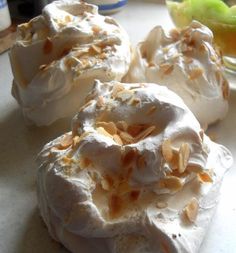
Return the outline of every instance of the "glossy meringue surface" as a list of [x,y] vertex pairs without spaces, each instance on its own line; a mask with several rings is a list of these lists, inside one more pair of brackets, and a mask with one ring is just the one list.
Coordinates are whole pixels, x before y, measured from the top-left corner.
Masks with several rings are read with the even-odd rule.
[[12,93],[21,107],[26,120],[37,125],[48,125],[60,118],[74,115],[77,111],[92,87],[93,83],[96,78],[103,81],[120,80],[126,73],[128,69],[130,61],[130,45],[128,35],[118,23],[111,17],[99,15],[96,6],[73,0],[74,1],[56,1],[46,6],[43,10],[41,15],[24,24],[19,26],[17,32],[17,39],[12,48],[9,54],[14,77],[12,89]]
[[179,95],[194,114],[201,124],[204,129],[210,124],[225,117],[228,110],[229,87],[226,79],[223,74],[223,70],[222,59],[218,50],[215,46],[213,40],[213,34],[208,28],[194,20],[189,26],[181,30],[172,29],[168,34],[159,26],[154,27],[150,32],[145,40],[137,45],[131,65],[130,69],[124,80],[128,82],[151,82],[166,86]]
[[52,237],[60,242],[72,252],[109,252],[120,253],[126,251],[130,253],[183,252],[197,252],[204,237],[208,225],[212,217],[219,194],[219,190],[224,173],[232,164],[232,156],[226,148],[213,142],[205,135],[196,119],[180,98],[176,94],[164,87],[154,84],[139,83],[133,84],[123,84],[118,82],[104,83],[96,81],[94,88],[86,99],[87,103],[83,106],[73,120],[72,131],[61,136],[46,145],[39,155],[38,160],[40,165],[37,178],[39,209]]

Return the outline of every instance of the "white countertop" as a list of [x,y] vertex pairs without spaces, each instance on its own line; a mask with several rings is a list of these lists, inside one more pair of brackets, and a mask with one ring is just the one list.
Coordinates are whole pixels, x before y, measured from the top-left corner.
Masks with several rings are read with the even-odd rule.
[[[61,246],[50,238],[46,228],[41,220],[37,209],[35,180],[36,168],[34,160],[37,153],[45,143],[69,129],[70,123],[66,120],[62,120],[49,127],[44,127],[40,128],[34,127],[29,128],[25,126],[21,113],[17,104],[11,95],[11,87],[12,75],[8,58],[8,53],[3,53],[0,57],[0,167],[0,253],[64,253],[68,252]],[[236,193],[236,163],[226,175],[223,184],[221,198],[214,217],[201,249],[200,253],[232,253],[236,252],[236,202],[233,195]],[[173,26],[164,5],[156,3],[159,1],[148,1],[130,0],[128,6],[122,11],[113,15],[124,27],[128,32],[131,38],[132,43],[135,44],[144,37],[153,26],[158,25],[162,25],[166,28]],[[216,137],[217,142],[221,143],[228,147],[233,154],[236,162],[236,134],[235,136],[236,122],[236,90],[232,90],[230,100],[230,109],[226,118],[210,129]]]

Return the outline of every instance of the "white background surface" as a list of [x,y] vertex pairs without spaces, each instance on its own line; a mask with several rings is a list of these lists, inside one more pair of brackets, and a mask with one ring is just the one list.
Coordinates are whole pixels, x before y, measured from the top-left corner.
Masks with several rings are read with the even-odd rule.
[[[34,160],[36,155],[45,143],[68,130],[71,123],[67,120],[62,120],[49,127],[38,128],[25,126],[21,113],[17,104],[10,94],[12,77],[7,52],[0,56],[0,253],[63,253],[67,252],[64,248],[50,238],[46,228],[41,220],[37,209],[35,179],[36,169]],[[236,253],[236,203],[235,199],[236,189],[236,168],[235,164],[227,174],[226,174],[222,188],[220,202],[218,206],[212,223],[209,229],[200,251],[202,253]],[[172,25],[166,9],[163,4],[157,4],[157,1],[144,1],[134,0],[129,2],[128,6],[121,12],[113,15],[123,26],[128,32],[131,38],[132,43],[136,44],[139,40],[143,39],[150,29],[156,25],[162,25],[166,28],[170,28]],[[230,109],[226,118],[210,129],[215,136],[217,141],[228,147],[232,152],[236,161],[236,139],[235,135],[236,127],[236,90],[232,90],[230,100]]]

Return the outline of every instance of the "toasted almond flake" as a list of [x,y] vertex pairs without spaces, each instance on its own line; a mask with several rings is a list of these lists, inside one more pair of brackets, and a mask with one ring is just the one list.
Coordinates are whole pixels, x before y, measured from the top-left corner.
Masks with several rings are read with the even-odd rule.
[[68,23],[72,21],[72,17],[70,15],[66,15],[65,17],[65,21]]
[[137,201],[141,193],[141,191],[139,190],[132,190],[130,193],[130,200],[133,201]]
[[116,124],[117,128],[122,131],[127,131],[128,127],[128,124],[124,121],[118,121]]
[[52,52],[53,48],[53,44],[50,38],[48,36],[43,46],[43,50],[44,54],[48,54]]
[[97,26],[98,25],[94,25],[92,28],[92,31],[96,34],[97,34],[102,30],[101,27]]
[[129,144],[134,143],[134,139],[131,135],[126,132],[121,131],[120,133],[120,137],[122,140],[124,144]]
[[65,149],[72,145],[73,141],[72,135],[71,134],[68,134],[64,135],[60,142],[60,147],[61,149]]
[[169,205],[165,202],[160,201],[156,203],[157,208],[162,209],[166,208],[166,207]]
[[226,100],[230,99],[229,98],[229,85],[227,80],[224,80],[222,84],[222,90],[223,98]]
[[171,140],[169,139],[165,139],[167,140],[164,140],[161,147],[163,158],[164,158],[166,162],[170,162],[172,160],[173,156],[173,151],[171,145]]
[[179,162],[178,171],[181,173],[183,173],[185,170],[187,166],[190,154],[190,147],[188,143],[185,143],[181,144],[179,151]]
[[105,105],[104,98],[101,96],[99,96],[97,100],[96,107],[100,108],[104,106]]
[[119,92],[118,92],[116,97],[121,99],[122,101],[123,102],[124,102],[132,98],[134,93],[133,92],[132,90],[123,90]]
[[90,49],[89,47],[89,52],[93,54],[95,53],[96,54],[101,54],[102,52],[102,48],[96,45],[91,45]]
[[65,156],[62,158],[63,163],[69,165],[73,162],[73,159],[69,158],[71,157]]
[[198,214],[199,206],[198,200],[196,198],[192,198],[192,199],[186,206],[183,211],[184,211],[184,213],[189,221],[193,223],[194,221],[195,223]]
[[204,170],[198,165],[188,165],[186,169],[188,172],[200,173]]
[[101,127],[105,129],[107,133],[108,132],[110,135],[114,135],[117,134],[117,128],[115,124],[113,123],[115,122],[98,122],[96,123],[97,127]]
[[65,66],[70,69],[71,68],[77,65],[78,61],[77,62],[76,58],[72,57],[68,58],[65,60]]
[[113,136],[106,131],[103,127],[100,127],[96,128],[96,129],[99,134],[101,134],[105,136],[113,139]]
[[152,106],[151,109],[150,107],[146,114],[149,115],[153,114],[157,109],[157,107],[156,106]]
[[156,128],[155,126],[152,126],[148,127],[148,128],[144,130],[139,134],[135,137],[136,141],[139,141],[144,139],[149,136],[149,135],[153,133],[153,132]]
[[178,190],[182,189],[183,185],[180,179],[180,178],[173,176],[168,176],[160,180],[159,185],[160,187],[170,189],[168,190],[175,191],[180,191]]
[[120,145],[123,145],[123,143],[119,135],[115,134],[114,136],[113,134],[113,140]]
[[108,57],[105,52],[104,52],[100,54],[99,53],[98,58],[103,60],[107,58]]
[[112,94],[111,94],[113,98],[115,98],[119,92],[123,91],[125,89],[123,85],[119,83],[117,84],[115,84],[112,91]]
[[112,194],[109,200],[109,209],[111,218],[113,218],[119,214],[122,209],[123,205],[123,201],[121,197],[120,196],[116,194]]
[[136,149],[132,149],[130,150],[123,155],[122,160],[122,164],[125,168],[129,167],[133,166],[132,165],[135,161],[137,157],[137,151]]
[[164,63],[160,65],[160,69],[163,73],[163,74],[167,75],[171,73],[173,71],[174,67],[173,65],[166,63]]
[[148,127],[147,126],[142,124],[132,124],[134,125],[129,125],[127,129],[127,132],[133,137],[135,137],[139,134],[144,130]]
[[141,104],[141,100],[138,98],[134,98],[132,99],[130,104],[134,106],[136,106],[140,104]]
[[206,172],[201,172],[203,173],[198,173],[198,180],[203,183],[212,183],[213,181],[212,177]]
[[189,78],[190,80],[194,80],[198,78],[203,75],[203,69],[201,68],[194,68],[196,69],[192,69],[189,73]]

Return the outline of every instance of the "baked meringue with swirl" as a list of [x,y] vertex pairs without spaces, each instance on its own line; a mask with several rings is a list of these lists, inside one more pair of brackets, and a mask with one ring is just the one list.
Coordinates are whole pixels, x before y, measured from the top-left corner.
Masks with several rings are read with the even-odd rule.
[[120,80],[126,74],[131,60],[130,45],[129,39],[127,34],[123,29],[113,18],[100,15],[98,13],[97,6],[74,0],[73,0],[71,1],[55,1],[45,7],[40,16],[34,18],[27,23],[19,25],[17,31],[17,39],[10,51],[10,60],[14,77],[12,89],[12,94],[18,102],[28,123],[34,123],[37,125],[48,125],[60,118],[74,115],[78,110],[80,105],[84,103],[84,99],[92,88],[95,79],[99,79],[103,81]]
[[39,209],[52,237],[74,253],[78,252],[119,253],[127,252],[132,253],[193,253],[197,252],[205,235],[219,196],[219,190],[224,173],[232,165],[232,156],[226,148],[213,142],[205,135],[198,122],[179,96],[165,87],[154,84],[123,84],[118,82],[104,83],[96,81],[95,87],[87,98],[87,102],[73,119],[72,130],[47,144],[38,156],[38,161],[40,165],[37,176],[37,186]]
[[194,114],[201,124],[204,129],[209,125],[225,117],[228,110],[229,86],[227,81],[223,74],[222,58],[219,51],[214,45],[212,32],[207,27],[194,20],[189,26],[181,30],[172,29],[168,34],[159,26],[154,27],[150,32],[145,40],[137,45],[129,72],[123,81],[130,82],[147,82],[156,83],[160,85],[164,85],[179,95]]

